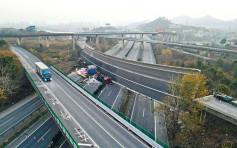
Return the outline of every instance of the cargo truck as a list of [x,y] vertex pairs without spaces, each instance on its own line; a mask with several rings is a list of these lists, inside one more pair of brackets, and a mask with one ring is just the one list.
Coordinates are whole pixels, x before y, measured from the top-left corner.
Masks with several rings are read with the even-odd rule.
[[40,62],[35,62],[36,68],[36,72],[41,76],[44,81],[51,81],[52,80],[50,70],[44,63]]

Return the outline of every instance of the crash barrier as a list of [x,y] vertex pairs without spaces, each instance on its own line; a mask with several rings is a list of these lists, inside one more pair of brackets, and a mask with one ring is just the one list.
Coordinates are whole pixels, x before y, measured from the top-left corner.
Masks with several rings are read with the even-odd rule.
[[31,77],[26,70],[25,71],[27,75],[27,76],[35,89],[41,97],[45,104],[48,109],[51,113],[54,118],[63,132],[70,142],[73,147],[75,148],[79,148],[79,145],[77,143],[68,131],[61,121],[58,117],[54,112],[52,108],[49,105],[41,93]]
[[51,64],[51,69],[65,80],[80,92],[104,110],[127,128],[133,132],[138,136],[149,144],[154,147],[160,147],[169,148],[169,146],[164,143],[157,138],[155,138],[155,136],[151,134],[131,120],[116,110],[114,109],[106,103],[93,94],[88,91],[81,86],[62,72],[52,65]]

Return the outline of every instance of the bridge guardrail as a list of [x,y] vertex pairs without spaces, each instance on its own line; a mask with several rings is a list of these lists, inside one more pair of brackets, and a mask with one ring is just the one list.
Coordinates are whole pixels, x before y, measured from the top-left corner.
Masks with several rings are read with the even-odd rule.
[[49,105],[41,93],[31,77],[27,71],[25,70],[26,73],[28,78],[29,78],[31,83],[32,83],[33,86],[36,90],[43,100],[46,106],[49,110],[55,119],[62,130],[66,136],[69,140],[71,144],[72,144],[74,148],[80,148],[77,143],[68,131],[61,121],[54,112],[53,110]]
[[134,133],[152,146],[155,147],[160,147],[169,148],[169,146],[164,143],[157,138],[157,140],[154,135],[151,134],[131,120],[125,116],[121,114],[121,113],[114,109],[106,103],[93,94],[88,91],[73,80],[65,75],[65,74],[52,65],[51,66],[52,70],[53,70],[60,76],[64,79],[75,88],[92,101],[99,106],[117,120],[130,130],[134,132]]
[[[123,59],[116,57],[104,54],[104,53],[94,50],[91,52],[95,52],[103,56],[114,59],[119,60],[123,60],[130,63],[134,64],[138,64],[139,63],[144,65],[145,66],[151,66],[155,67],[156,65],[156,68],[160,67],[165,69],[166,68],[174,70],[188,71],[191,72],[189,71],[196,72],[201,72],[201,70],[199,69],[190,68],[180,67],[165,65],[158,64],[154,64],[144,63],[139,61],[135,61],[124,59]],[[87,49],[91,51],[91,49],[88,49],[87,47]]]

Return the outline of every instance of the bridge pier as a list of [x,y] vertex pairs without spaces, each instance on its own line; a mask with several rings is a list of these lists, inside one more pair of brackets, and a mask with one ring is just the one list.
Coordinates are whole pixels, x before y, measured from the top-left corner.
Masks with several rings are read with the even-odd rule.
[[201,125],[204,125],[206,116],[206,111],[204,110],[201,111],[200,120],[199,121]]
[[124,48],[124,34],[122,34],[122,41],[121,39],[122,43],[122,48]]
[[156,40],[156,36],[158,36],[156,34],[152,34],[152,39],[155,40]]
[[46,47],[49,47],[49,38],[50,37],[46,36]]
[[72,42],[73,50],[75,50],[75,38],[76,37],[72,36]]
[[96,35],[96,44],[99,44],[99,37],[100,36]]
[[18,39],[17,37],[17,42],[20,47],[22,41],[20,40],[22,40],[20,36]]

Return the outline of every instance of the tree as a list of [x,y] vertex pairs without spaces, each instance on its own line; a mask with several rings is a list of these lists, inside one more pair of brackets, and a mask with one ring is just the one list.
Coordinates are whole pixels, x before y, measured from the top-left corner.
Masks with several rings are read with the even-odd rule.
[[227,40],[225,38],[221,40],[220,43],[221,44],[225,44]]
[[5,94],[4,96],[4,92],[1,85],[0,87],[0,98],[2,108],[4,105],[4,99],[6,99]]
[[216,89],[217,92],[222,93],[228,95],[230,95],[231,91],[229,87],[224,84],[219,84]]
[[166,64],[168,64],[168,60],[171,56],[172,58],[172,51],[169,49],[165,49],[167,50],[162,50],[162,55],[164,55],[166,59]]
[[216,66],[222,68],[224,63],[225,62],[221,59],[223,58],[219,58],[216,62]]
[[182,77],[177,77],[171,80],[170,89],[170,93],[173,96],[166,96],[163,104],[156,108],[155,107],[155,112],[163,112],[166,118],[166,122],[168,133],[169,138],[171,143],[171,147],[179,146],[186,147],[192,147],[194,143],[198,145],[200,139],[192,139],[191,137],[201,129],[199,122],[199,113],[203,108],[203,106],[195,101],[195,99],[203,97],[207,95],[208,91],[206,88],[205,75],[198,73],[196,74],[189,74],[185,75],[181,78]]

